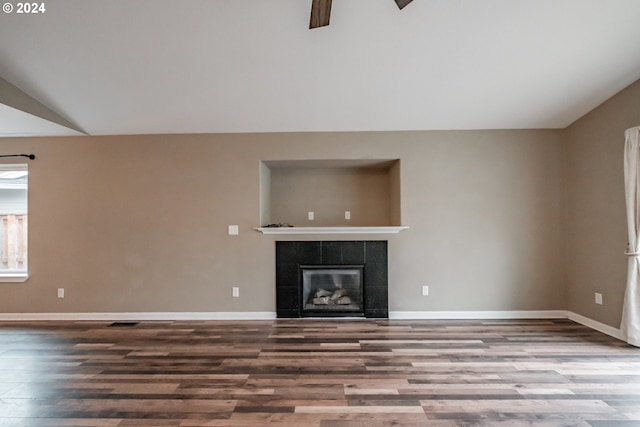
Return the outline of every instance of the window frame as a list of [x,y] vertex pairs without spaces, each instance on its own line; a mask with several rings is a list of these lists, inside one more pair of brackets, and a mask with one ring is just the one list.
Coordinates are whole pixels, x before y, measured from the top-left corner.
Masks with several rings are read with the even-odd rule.
[[[23,270],[10,270],[4,271],[0,270],[0,283],[21,283],[26,281],[29,277],[29,273],[28,256],[27,258],[27,267]],[[4,163],[0,165],[0,172],[22,171],[26,171],[28,176],[28,164],[18,164]],[[27,207],[26,211],[28,216],[29,190],[28,177],[27,179]],[[28,221],[27,224],[27,242],[29,237],[28,226]],[[28,252],[28,242],[27,244],[27,254]]]

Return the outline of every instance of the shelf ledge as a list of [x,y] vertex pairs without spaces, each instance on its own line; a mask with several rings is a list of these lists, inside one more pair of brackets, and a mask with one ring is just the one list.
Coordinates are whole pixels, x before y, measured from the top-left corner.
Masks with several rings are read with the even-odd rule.
[[371,226],[367,227],[337,226],[329,226],[327,227],[258,227],[254,229],[264,234],[349,234],[396,234],[409,228],[408,226]]

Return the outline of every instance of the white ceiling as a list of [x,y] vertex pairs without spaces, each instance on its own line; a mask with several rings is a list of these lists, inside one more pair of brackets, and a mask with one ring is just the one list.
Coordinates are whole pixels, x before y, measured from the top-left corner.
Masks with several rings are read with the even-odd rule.
[[[330,27],[308,30],[311,0],[45,0],[46,13],[27,15],[0,13],[0,76],[91,135],[171,133],[541,128],[563,128],[640,77],[640,0],[415,0],[401,12],[393,0],[334,0]],[[33,117],[6,106],[0,109],[0,136],[29,135],[77,135],[75,131]]]

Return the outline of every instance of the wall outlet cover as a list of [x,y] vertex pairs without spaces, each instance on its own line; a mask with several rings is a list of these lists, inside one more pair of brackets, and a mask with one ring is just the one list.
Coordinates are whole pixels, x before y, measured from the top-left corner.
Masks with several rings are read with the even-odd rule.
[[595,295],[595,303],[601,305],[603,304],[603,297],[601,293],[596,292]]
[[229,225],[228,228],[228,234],[231,235],[238,235],[239,233],[239,229],[238,225]]

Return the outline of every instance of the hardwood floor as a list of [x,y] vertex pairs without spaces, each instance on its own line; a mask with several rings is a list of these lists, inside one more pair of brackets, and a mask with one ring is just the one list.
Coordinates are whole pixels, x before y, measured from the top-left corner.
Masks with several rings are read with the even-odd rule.
[[93,322],[0,322],[0,426],[303,426],[313,427],[444,426],[640,426],[640,350],[568,320],[421,321],[355,320],[293,320],[270,321],[144,322],[134,325]]

